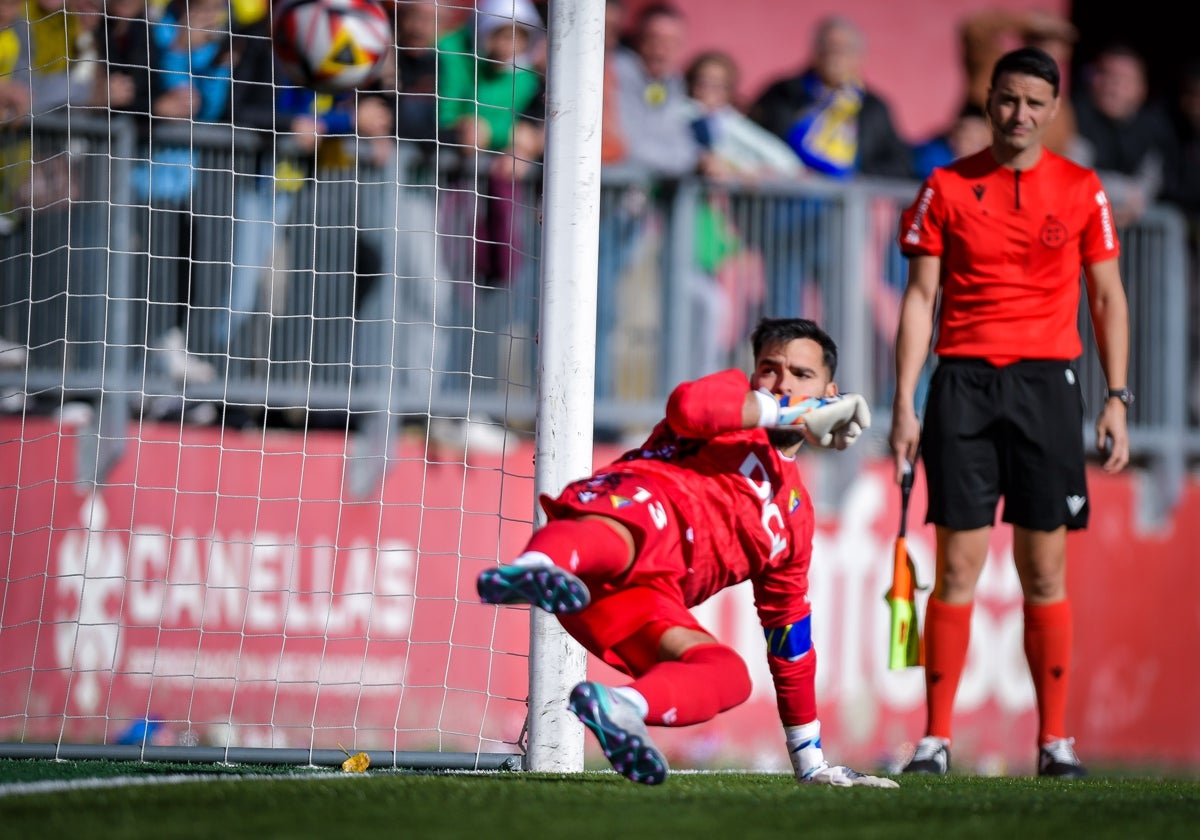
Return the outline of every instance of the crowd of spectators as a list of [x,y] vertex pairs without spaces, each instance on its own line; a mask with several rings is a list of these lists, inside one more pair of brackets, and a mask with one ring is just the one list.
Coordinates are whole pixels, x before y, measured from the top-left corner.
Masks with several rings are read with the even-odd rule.
[[[231,272],[211,343],[228,343],[262,302],[261,278],[272,265],[277,229],[286,224],[293,193],[324,167],[368,167],[383,180],[363,184],[356,242],[357,301],[377,296],[378,318],[416,304],[432,325],[435,296],[382,290],[393,277],[413,286],[440,276],[439,244],[413,232],[437,230],[433,206],[416,188],[384,190],[413,160],[456,159],[477,185],[470,278],[448,278],[485,288],[509,286],[527,251],[513,217],[518,184],[535,173],[544,140],[546,3],[529,0],[477,0],[475,11],[422,0],[386,0],[395,20],[396,46],[381,81],[364,90],[329,97],[291,85],[271,56],[268,0],[0,0],[1,231],[19,225],[22,213],[57,205],[70,178],[55,177],[55,161],[21,160],[18,138],[27,119],[65,107],[103,109],[132,116],[144,133],[169,122],[228,124],[273,137],[262,145],[297,151],[283,162],[268,153],[235,174]],[[993,58],[1019,42],[1051,50],[1064,67],[1064,103],[1046,146],[1100,171],[1122,221],[1132,221],[1159,200],[1200,211],[1200,69],[1181,74],[1177,97],[1152,97],[1144,57],[1126,43],[1103,45],[1081,74],[1071,75],[1071,57],[1080,37],[1069,21],[1049,14],[991,9],[964,17],[960,26],[964,101],[943,129],[930,138],[901,138],[889,103],[863,74],[869,45],[860,25],[840,14],[820,20],[798,69],[786,68],[760,91],[739,90],[739,68],[731,53],[692,42],[685,4],[640,3],[634,17],[620,0],[607,0],[603,165],[661,184],[689,174],[720,180],[878,177],[913,180],[987,142],[988,131],[981,107]],[[194,151],[158,146],[133,172],[135,190],[158,214],[148,237],[170,230],[168,254],[149,241],[151,303],[167,312],[154,322],[165,329],[148,340],[179,380],[203,381],[219,372],[188,356],[188,308],[195,303]],[[728,301],[761,298],[762,276],[813,277],[823,270],[818,253],[799,266],[787,255],[740,273],[734,286],[720,280],[722,264],[744,252],[719,206],[709,206],[699,223],[710,225],[701,241],[721,247],[697,255],[696,306],[722,321],[715,329],[735,344],[742,321]],[[600,293],[612,297],[641,244],[656,228],[652,195],[608,207],[602,215]],[[782,202],[771,222],[779,235],[809,222],[820,207]]]
[[[1046,12],[994,8],[972,13],[960,22],[964,100],[936,137],[901,139],[889,104],[862,74],[868,45],[861,27],[848,17],[832,16],[818,22],[800,70],[779,77],[751,96],[737,88],[739,69],[730,53],[690,43],[685,6],[665,2],[640,5],[636,19],[629,19],[621,0],[608,0],[604,162],[638,166],[656,176],[729,175],[746,162],[729,163],[728,154],[760,154],[765,147],[754,129],[764,129],[783,142],[768,151],[770,166],[784,177],[868,175],[914,179],[980,141],[978,123],[991,65],[997,55],[1019,43],[1039,45],[1058,57],[1064,69],[1064,100],[1047,147],[1113,176],[1113,192],[1129,198],[1131,216],[1160,198],[1187,204],[1179,188],[1195,178],[1188,155],[1187,72],[1181,73],[1176,100],[1151,96],[1144,57],[1128,44],[1110,43],[1095,53],[1081,75],[1071,73],[1071,57],[1080,35],[1068,20]],[[315,140],[321,136],[352,134],[363,120],[367,134],[385,131],[412,142],[438,139],[461,154],[491,153],[488,196],[504,202],[504,179],[524,176],[539,157],[546,4],[525,0],[478,0],[476,13],[419,0],[385,0],[395,13],[397,46],[378,98],[358,95],[359,114],[343,98],[317,97],[292,87],[270,62],[268,0],[112,0],[3,0],[0,4],[0,118],[9,128],[25,114],[41,115],[64,105],[108,108],[144,118],[233,122]],[[706,74],[727,76],[711,84],[728,88],[721,112],[697,123],[695,111],[707,108],[684,77],[685,61],[704,63]],[[490,282],[505,282],[505,267],[481,254],[482,272]],[[503,241],[488,213],[483,213],[483,239]],[[783,144],[792,149],[790,158],[779,157]]]

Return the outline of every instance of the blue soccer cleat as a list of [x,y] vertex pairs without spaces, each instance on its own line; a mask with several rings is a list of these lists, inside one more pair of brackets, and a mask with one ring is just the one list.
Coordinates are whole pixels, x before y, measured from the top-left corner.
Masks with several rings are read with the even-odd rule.
[[652,785],[661,784],[666,780],[669,768],[665,757],[651,741],[644,721],[631,703],[601,684],[592,682],[583,682],[575,686],[570,696],[568,707],[596,737],[606,757],[615,771],[632,781]]
[[578,612],[590,604],[590,593],[586,585],[576,575],[550,564],[544,565],[507,565],[483,571],[477,578],[477,590],[482,602],[492,604],[530,604],[551,613],[562,614]]

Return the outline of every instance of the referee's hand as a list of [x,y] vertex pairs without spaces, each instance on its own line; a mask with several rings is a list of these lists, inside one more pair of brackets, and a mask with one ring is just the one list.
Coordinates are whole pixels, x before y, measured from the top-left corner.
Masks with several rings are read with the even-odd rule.
[[914,411],[894,406],[889,442],[895,461],[895,480],[897,484],[901,483],[907,470],[916,462],[920,437],[920,423]]
[[1096,443],[1098,451],[1105,456],[1102,467],[1105,472],[1113,474],[1121,471],[1129,463],[1129,439],[1127,427],[1126,406],[1117,399],[1107,400],[1096,424]]

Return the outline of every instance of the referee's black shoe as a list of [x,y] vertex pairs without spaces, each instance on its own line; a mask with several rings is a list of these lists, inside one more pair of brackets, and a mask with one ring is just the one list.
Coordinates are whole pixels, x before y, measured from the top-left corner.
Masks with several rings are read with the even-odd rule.
[[918,742],[913,757],[903,769],[902,773],[934,775],[946,775],[949,771],[950,765],[949,744],[947,740],[936,736],[925,736]]
[[1039,751],[1038,770],[1038,777],[1081,778],[1087,775],[1087,771],[1082,765],[1073,748],[1074,738],[1063,738],[1042,745]]

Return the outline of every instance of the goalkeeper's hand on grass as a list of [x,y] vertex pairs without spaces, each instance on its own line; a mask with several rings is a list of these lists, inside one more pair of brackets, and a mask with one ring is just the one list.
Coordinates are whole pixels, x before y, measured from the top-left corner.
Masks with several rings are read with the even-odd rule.
[[[870,427],[870,411],[865,399],[859,394],[844,394],[825,398],[801,398],[794,400],[786,396],[779,399],[777,412],[773,412],[768,400],[760,398],[761,425],[790,426],[802,426],[806,440],[817,446],[842,450],[853,444],[865,429]],[[758,392],[773,401],[773,396]]]
[[860,786],[880,788],[898,788],[899,784],[890,778],[873,776],[857,772],[848,767],[825,763],[797,777],[799,782],[803,784],[823,785],[847,787],[852,786]]

